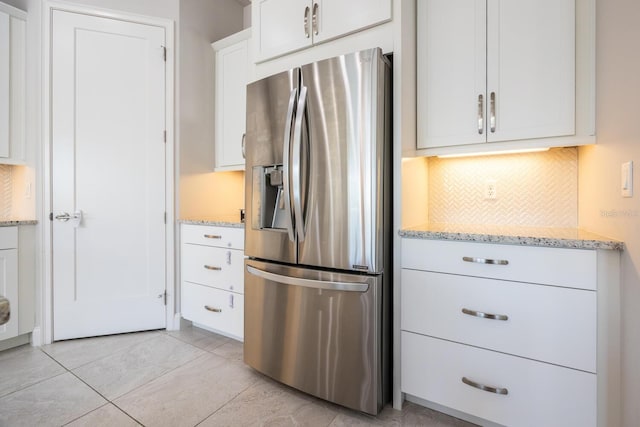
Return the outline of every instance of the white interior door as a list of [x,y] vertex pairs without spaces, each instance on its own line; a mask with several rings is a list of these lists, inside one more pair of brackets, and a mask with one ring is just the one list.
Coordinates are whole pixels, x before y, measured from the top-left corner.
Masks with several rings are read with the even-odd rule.
[[164,295],[166,287],[165,244],[165,65],[162,48],[165,44],[165,28],[54,10],[52,23],[51,84],[52,130],[52,188],[53,340],[162,328],[166,325]]

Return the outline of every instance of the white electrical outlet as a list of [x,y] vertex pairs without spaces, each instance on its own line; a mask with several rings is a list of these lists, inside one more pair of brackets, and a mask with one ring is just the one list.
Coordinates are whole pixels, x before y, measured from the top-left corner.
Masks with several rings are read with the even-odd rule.
[[633,197],[633,161],[628,161],[630,162],[623,163],[621,167],[621,197]]
[[495,200],[497,197],[497,191],[496,180],[486,180],[485,183],[485,189],[484,196],[485,200]]

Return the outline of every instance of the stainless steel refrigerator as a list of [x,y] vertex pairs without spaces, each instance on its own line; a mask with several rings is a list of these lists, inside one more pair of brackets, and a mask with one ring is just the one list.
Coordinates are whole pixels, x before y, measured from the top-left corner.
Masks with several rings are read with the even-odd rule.
[[255,82],[247,86],[246,177],[245,276],[245,308],[244,361],[257,370],[283,383],[326,400],[375,415],[389,399],[391,382],[391,235],[391,67],[380,49],[371,49],[306,65]]

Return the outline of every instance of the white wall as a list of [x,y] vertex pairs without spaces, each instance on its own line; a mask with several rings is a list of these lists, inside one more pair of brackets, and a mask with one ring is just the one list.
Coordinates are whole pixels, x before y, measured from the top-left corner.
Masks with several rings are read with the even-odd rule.
[[[180,0],[179,50],[180,56],[178,73],[179,77],[179,101],[177,130],[179,137],[179,198],[177,210],[177,217],[206,216],[220,214],[220,208],[230,205],[230,212],[243,206],[242,195],[243,179],[233,175],[214,174],[214,56],[211,43],[243,29],[243,7],[234,0]],[[234,187],[230,194],[241,195],[231,201],[217,190],[229,192],[229,187]]]
[[[640,263],[640,55],[638,48],[640,37],[640,2],[627,0],[597,1],[597,145],[579,148],[579,223],[584,228],[625,242],[625,249],[622,253],[622,286],[621,293],[623,426],[640,426],[640,406],[638,402],[640,391]],[[622,198],[620,194],[620,164],[633,159],[636,170],[634,178],[635,195],[631,198]]]

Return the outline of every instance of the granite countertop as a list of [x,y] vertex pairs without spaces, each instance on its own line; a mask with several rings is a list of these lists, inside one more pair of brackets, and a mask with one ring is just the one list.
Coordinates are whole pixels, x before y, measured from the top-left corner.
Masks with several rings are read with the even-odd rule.
[[486,243],[508,244],[528,246],[535,246],[582,249],[598,249],[623,250],[624,243],[577,228],[560,228],[472,225],[442,224],[426,224],[421,226],[406,228],[399,231],[401,237],[407,238],[462,241]]
[[244,223],[240,222],[240,218],[238,213],[238,215],[229,215],[210,217],[198,217],[178,219],[178,223],[184,224],[197,225],[202,225],[217,226],[235,228],[244,228]]
[[39,222],[36,220],[31,220],[11,219],[4,219],[0,220],[0,227],[4,227],[22,225],[35,225]]

